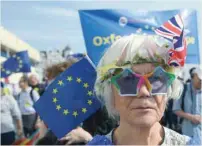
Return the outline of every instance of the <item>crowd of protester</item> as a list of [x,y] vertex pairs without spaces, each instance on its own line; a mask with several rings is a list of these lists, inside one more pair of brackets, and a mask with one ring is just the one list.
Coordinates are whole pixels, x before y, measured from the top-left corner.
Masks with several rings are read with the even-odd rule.
[[202,73],[200,69],[195,67],[194,67],[189,70],[189,72],[190,78],[185,82],[182,81],[184,85],[184,88],[182,92],[181,97],[177,100],[170,100],[168,104],[168,107],[162,120],[162,124],[180,133],[188,136],[193,137],[193,136],[201,133],[201,123],[202,119],[201,114],[201,88],[202,90],[201,85]]
[[[10,106],[5,108],[8,108],[3,110],[4,106],[1,106],[2,117],[1,124],[2,128],[1,132],[1,139],[2,137],[1,144],[5,145],[13,144],[12,143],[19,138],[25,137],[29,138],[38,128],[41,132],[36,144],[41,145],[54,145],[54,144],[58,145],[63,144],[84,144],[91,139],[93,135],[100,134],[107,134],[111,129],[115,127],[116,123],[111,117],[110,119],[104,106],[94,114],[84,121],[81,126],[78,127],[68,134],[63,138],[59,141],[54,134],[44,123],[37,114],[33,106],[36,101],[40,98],[47,87],[58,75],[64,71],[78,60],[71,57],[68,61],[59,63],[46,68],[45,73],[47,79],[45,83],[40,83],[36,75],[32,74],[28,76],[29,75],[24,75],[20,78],[19,82],[19,86],[20,90],[17,95],[12,95],[13,91],[7,88],[10,85],[1,82],[2,96],[1,105],[6,103]],[[7,116],[4,116],[4,111],[8,111]],[[11,127],[8,131],[6,128],[10,126]],[[5,102],[6,99],[10,102]],[[6,122],[9,120],[10,123]],[[9,118],[7,117],[9,115]],[[71,137],[68,136],[71,135]]]
[[[80,126],[73,130],[64,137],[59,140],[54,134],[40,118],[40,117],[36,112],[33,105],[40,97],[52,81],[61,73],[67,69],[73,64],[79,60],[71,58],[66,61],[59,63],[49,67],[45,71],[45,75],[48,81],[41,83],[36,75],[24,75],[20,78],[19,83],[20,92],[16,93],[8,90],[9,84],[1,82],[1,145],[11,145],[16,140],[23,137],[29,137],[38,129],[41,131],[40,136],[35,144],[40,145],[49,145],[72,144],[78,144],[82,145],[85,144],[95,136],[96,134],[105,135],[108,133],[119,124],[114,118],[110,117],[107,111],[105,106],[104,106],[94,114],[84,121]],[[192,137],[196,134],[201,132],[201,120],[202,122],[201,113],[201,69],[193,67],[190,71],[190,82],[184,82],[181,80],[184,85],[184,89],[181,95],[178,100],[171,99],[168,103],[166,110],[163,117],[161,121],[162,125],[166,126],[173,130],[185,135]]]

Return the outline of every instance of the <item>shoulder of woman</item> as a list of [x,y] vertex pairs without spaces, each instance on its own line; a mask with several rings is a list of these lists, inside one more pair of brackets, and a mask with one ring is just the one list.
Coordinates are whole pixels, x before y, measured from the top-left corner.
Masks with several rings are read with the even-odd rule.
[[111,140],[111,138],[110,140],[107,136],[97,135],[94,137],[93,138],[89,143],[88,141],[87,145],[113,145],[113,144]]
[[190,137],[183,135],[180,134],[172,130],[165,127],[164,126],[165,136],[163,144],[168,145],[185,145],[190,141]]

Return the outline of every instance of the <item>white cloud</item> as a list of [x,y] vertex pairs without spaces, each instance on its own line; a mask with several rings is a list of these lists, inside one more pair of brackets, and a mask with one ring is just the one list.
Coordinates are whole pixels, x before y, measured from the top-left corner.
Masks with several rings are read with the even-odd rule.
[[34,6],[35,7],[31,7],[38,13],[47,15],[51,16],[50,15],[55,16],[70,17],[74,17],[72,16],[78,15],[76,10],[62,8],[60,7],[48,7]]

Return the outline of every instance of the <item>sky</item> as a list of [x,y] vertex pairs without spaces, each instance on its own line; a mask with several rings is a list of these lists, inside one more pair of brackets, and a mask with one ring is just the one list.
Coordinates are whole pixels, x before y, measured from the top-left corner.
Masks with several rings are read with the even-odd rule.
[[[202,1],[200,0],[155,0],[147,1],[143,0],[139,1],[135,0],[115,1],[116,0],[106,1],[97,0],[91,1],[42,1],[1,1],[1,25],[8,30],[33,47],[39,50],[63,49],[67,44],[72,48],[73,52],[85,52],[86,50],[78,13],[78,10],[85,9],[118,9],[141,10],[167,10],[183,8],[190,8],[198,10],[198,26],[202,26],[202,9],[201,11]],[[202,27],[198,27],[201,32]],[[202,38],[200,33],[199,40]]]

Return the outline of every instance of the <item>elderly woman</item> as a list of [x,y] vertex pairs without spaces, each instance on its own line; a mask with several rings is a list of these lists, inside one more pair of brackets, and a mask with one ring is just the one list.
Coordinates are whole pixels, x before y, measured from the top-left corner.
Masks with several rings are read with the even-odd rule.
[[[177,77],[178,72],[179,74],[180,67],[171,67],[168,63],[169,56],[168,52],[174,45],[163,38],[155,35],[130,35],[122,38],[115,42],[106,52],[99,62],[97,69],[98,73],[96,83],[95,82],[96,93],[99,97],[103,97],[109,114],[119,120],[119,126],[111,131],[110,133],[105,136],[111,141],[111,144],[118,145],[184,145],[189,141],[189,137],[181,135],[163,126],[159,123],[164,113],[167,102],[170,98],[179,98],[182,91],[182,86]],[[88,144],[96,144],[96,137]],[[97,138],[98,143],[104,143],[101,139]]]

